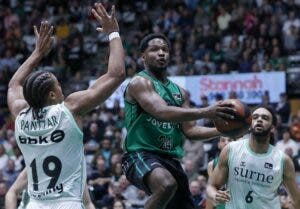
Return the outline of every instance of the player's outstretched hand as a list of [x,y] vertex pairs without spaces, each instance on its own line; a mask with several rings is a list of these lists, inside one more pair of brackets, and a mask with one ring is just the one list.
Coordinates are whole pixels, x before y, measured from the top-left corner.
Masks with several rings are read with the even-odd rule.
[[47,55],[50,51],[52,46],[53,38],[52,36],[53,34],[54,27],[49,25],[48,21],[42,21],[40,26],[39,31],[37,27],[38,26],[34,26],[34,31],[36,38],[36,42],[35,51],[38,55],[43,56]]
[[206,115],[209,119],[210,118],[214,119],[218,117],[225,119],[235,119],[236,111],[233,107],[234,107],[232,103],[227,101],[220,101],[213,105],[206,108]]
[[101,3],[95,3],[95,5],[92,11],[93,14],[96,19],[102,27],[97,27],[96,30],[100,32],[103,32],[109,34],[113,32],[119,32],[119,28],[117,20],[115,16],[115,6],[113,5],[111,10],[111,14],[109,15]]
[[224,204],[230,201],[230,196],[229,191],[226,191],[218,190],[215,197],[215,203],[218,204]]

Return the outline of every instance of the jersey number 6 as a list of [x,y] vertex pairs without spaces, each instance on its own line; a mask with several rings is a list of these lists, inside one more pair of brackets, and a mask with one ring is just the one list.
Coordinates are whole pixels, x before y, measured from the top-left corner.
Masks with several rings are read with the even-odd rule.
[[253,199],[253,195],[252,197],[251,195],[253,191],[249,191],[246,196],[245,199],[246,202],[248,203],[252,203]]

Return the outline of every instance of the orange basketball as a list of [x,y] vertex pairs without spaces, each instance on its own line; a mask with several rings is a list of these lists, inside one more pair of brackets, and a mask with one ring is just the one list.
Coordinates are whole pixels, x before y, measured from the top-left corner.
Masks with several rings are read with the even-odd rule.
[[250,127],[252,120],[251,113],[249,107],[238,99],[229,99],[224,101],[228,101],[232,103],[233,107],[236,111],[235,119],[232,120],[228,119],[225,120],[221,118],[215,119],[214,122],[215,126],[219,132],[220,132],[225,136],[227,136],[231,138],[238,138],[246,134]]

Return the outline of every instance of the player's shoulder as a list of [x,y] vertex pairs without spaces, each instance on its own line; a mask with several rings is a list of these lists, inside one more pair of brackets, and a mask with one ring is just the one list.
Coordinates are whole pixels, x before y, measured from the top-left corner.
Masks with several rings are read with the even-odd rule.
[[249,140],[248,138],[240,138],[240,139],[233,141],[228,144],[230,148],[231,147],[241,147],[246,144]]
[[282,151],[280,150],[277,151],[281,154],[282,160],[282,161],[284,164],[287,163],[292,163],[293,165],[293,161],[291,157]]
[[287,156],[277,144],[275,145],[270,145],[272,144],[268,145],[272,148],[273,154],[282,156],[284,159],[286,155]]
[[295,166],[293,161],[291,157],[284,153],[283,154],[282,161],[281,161],[282,163],[283,175],[287,177],[291,177],[291,176],[293,177],[295,173],[294,174],[295,170]]
[[140,75],[137,75],[133,77],[130,81],[127,87],[127,88],[131,89],[132,88],[140,88],[152,86],[152,84],[151,80],[147,78]]

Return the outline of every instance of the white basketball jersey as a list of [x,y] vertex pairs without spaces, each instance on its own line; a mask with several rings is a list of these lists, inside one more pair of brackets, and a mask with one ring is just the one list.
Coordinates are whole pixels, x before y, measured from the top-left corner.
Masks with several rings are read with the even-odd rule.
[[83,194],[86,177],[86,171],[83,147],[83,134],[77,125],[70,111],[65,107],[64,103],[46,107],[42,110],[44,115],[43,119],[37,120],[32,118],[32,111],[23,110],[16,119],[15,128],[16,140],[24,156],[28,175],[28,192],[31,200],[59,200],[82,201]]
[[254,153],[249,146],[249,139],[242,140],[230,143],[230,151],[228,164],[229,168],[228,181],[228,187],[231,197],[231,201],[226,205],[226,209],[281,209],[279,197],[277,192],[283,178],[283,169],[284,155],[281,151],[270,145],[267,153],[261,154]]

